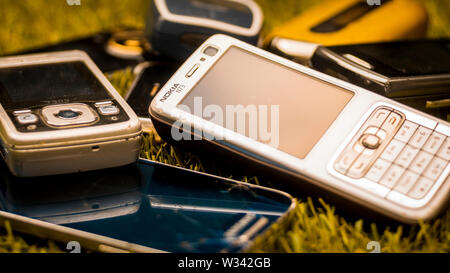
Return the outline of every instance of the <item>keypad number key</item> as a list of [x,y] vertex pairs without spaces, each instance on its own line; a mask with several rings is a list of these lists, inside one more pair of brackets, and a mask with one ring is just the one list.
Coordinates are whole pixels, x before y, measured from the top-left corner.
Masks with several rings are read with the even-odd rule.
[[411,164],[409,168],[410,169],[416,173],[421,174],[422,174],[425,169],[429,164],[431,161],[433,157],[432,155],[427,152],[421,150]]
[[382,158],[388,161],[393,162],[397,157],[400,153],[406,144],[402,142],[395,139],[392,139],[381,155],[381,159]]
[[406,145],[406,146],[400,154],[395,161],[395,163],[404,168],[407,168],[419,152],[419,149],[410,145]]
[[395,140],[396,139],[405,143],[407,143],[410,139],[418,127],[418,125],[409,121],[405,121],[398,132],[395,136]]
[[435,132],[433,132],[426,143],[425,144],[422,149],[425,151],[429,152],[431,154],[436,154],[444,141],[445,141],[446,137],[443,135],[439,133]]
[[404,173],[405,169],[397,165],[393,164],[385,174],[380,182],[380,184],[390,189],[393,188],[396,183],[403,173]]
[[440,148],[437,154],[437,156],[447,161],[450,161],[450,137],[447,137],[446,139]]
[[401,177],[396,185],[395,184],[394,190],[403,194],[407,194],[414,185],[419,177],[419,175],[415,173],[410,171],[406,171]]
[[409,142],[410,145],[420,149],[425,143],[428,139],[432,133],[432,130],[424,127],[423,126],[419,126],[415,133]]
[[434,157],[427,168],[424,173],[424,177],[425,176],[433,180],[437,180],[447,165],[448,163],[448,161],[446,161],[437,157]]
[[383,159],[379,158],[373,165],[369,170],[365,177],[372,181],[377,182],[378,182],[389,167],[391,164],[391,163]]
[[425,177],[421,177],[416,184],[408,194],[408,196],[414,199],[420,199],[424,198],[434,184],[434,181]]

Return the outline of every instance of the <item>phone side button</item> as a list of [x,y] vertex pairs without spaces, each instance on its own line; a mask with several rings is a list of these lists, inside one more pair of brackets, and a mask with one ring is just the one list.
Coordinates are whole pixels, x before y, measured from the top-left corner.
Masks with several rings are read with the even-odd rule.
[[188,72],[186,75],[187,79],[188,78],[192,77],[195,72],[199,69],[200,65],[201,64],[195,64]]

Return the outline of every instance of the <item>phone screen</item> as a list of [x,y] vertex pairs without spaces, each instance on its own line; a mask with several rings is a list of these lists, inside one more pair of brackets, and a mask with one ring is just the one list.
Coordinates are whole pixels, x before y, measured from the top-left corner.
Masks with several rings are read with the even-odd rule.
[[[206,107],[213,105],[222,109],[222,119],[215,117],[209,120],[226,128],[245,135],[251,138],[251,129],[256,124],[250,120],[259,125],[258,132],[264,125],[271,132],[278,130],[273,136],[278,137],[278,141],[253,134],[253,138],[299,158],[305,158],[353,96],[353,92],[325,82],[270,60],[236,47],[230,47],[183,100],[178,107],[182,109],[188,109],[195,115],[207,119],[203,114]],[[239,119],[239,114],[231,115],[229,111],[240,105],[250,110],[255,108],[256,111],[245,113]],[[238,128],[238,120],[246,120],[245,131]],[[252,114],[257,118],[252,118]]]
[[223,250],[236,251],[245,246],[248,242],[235,243],[240,235],[247,234],[251,238],[260,233],[288,210],[292,201],[287,196],[267,190],[245,186],[222,179],[200,174],[141,159],[137,164],[112,169],[66,175],[32,178],[18,178],[11,175],[3,164],[1,168],[0,197],[0,209],[9,212],[133,243],[171,252],[219,252]]
[[0,95],[1,103],[4,108],[13,110],[18,109],[28,108],[51,102],[60,103],[67,103],[83,101],[90,101],[106,99],[112,99],[105,88],[92,72],[83,62],[72,62],[45,64],[14,67],[0,68]]

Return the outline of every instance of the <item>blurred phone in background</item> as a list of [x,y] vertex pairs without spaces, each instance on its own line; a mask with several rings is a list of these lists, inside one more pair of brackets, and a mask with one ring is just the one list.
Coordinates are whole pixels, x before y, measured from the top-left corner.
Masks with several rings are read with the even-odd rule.
[[276,37],[291,39],[320,44],[324,46],[379,42],[384,41],[390,41],[408,39],[415,39],[423,37],[426,33],[428,20],[427,12],[419,2],[414,0],[335,0],[328,0],[312,7],[286,23],[276,28],[266,36],[264,44],[268,48]]
[[[294,206],[293,200],[288,194],[275,190],[239,182],[142,159],[138,163],[124,167],[92,172],[28,179],[18,178],[11,175],[3,164],[1,165],[0,188],[0,223],[12,217],[13,229],[39,236],[46,233],[47,237],[64,243],[78,239],[83,247],[89,245],[91,249],[98,251],[107,246],[126,251],[146,251],[159,250],[173,252],[234,252],[242,250],[249,246],[253,238],[264,231]],[[31,218],[59,225],[46,226],[40,223],[27,224],[32,222]],[[30,217],[17,220],[14,215]]]
[[19,53],[23,54],[49,52],[78,49],[86,52],[90,57],[104,73],[135,66],[141,62],[144,62],[150,46],[145,40],[143,31],[126,29],[119,29],[108,32],[98,33],[88,37],[60,43]]
[[261,9],[255,1],[251,0],[151,0],[150,10],[147,16],[146,25],[146,34],[154,49],[161,54],[178,61],[183,61],[189,57],[195,50],[199,46],[209,37],[214,34],[220,33],[229,35],[255,45],[259,42],[259,36],[263,23],[263,14]]
[[450,39],[423,40],[333,46],[326,47],[294,40],[278,38],[276,45],[271,47],[271,51],[278,54],[309,66],[314,69],[367,89],[405,104],[424,112],[445,120],[449,120],[450,110]]

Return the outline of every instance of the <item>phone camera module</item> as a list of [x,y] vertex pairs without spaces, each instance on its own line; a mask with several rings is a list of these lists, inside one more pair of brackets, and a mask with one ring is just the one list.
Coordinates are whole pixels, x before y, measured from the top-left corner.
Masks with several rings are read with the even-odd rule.
[[215,56],[218,52],[219,50],[217,48],[210,46],[209,46],[202,52],[206,55],[211,57]]

